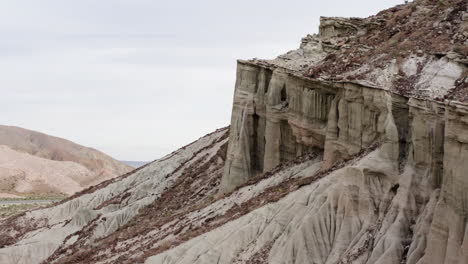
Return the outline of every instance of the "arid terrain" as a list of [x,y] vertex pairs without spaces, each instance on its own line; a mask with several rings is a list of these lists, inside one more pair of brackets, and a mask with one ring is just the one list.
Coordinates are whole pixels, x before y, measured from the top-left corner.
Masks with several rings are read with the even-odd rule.
[[115,160],[103,153],[93,149],[81,146],[70,141],[41,133],[17,127],[0,125],[0,198],[7,198],[48,197],[52,198],[68,196],[87,187],[126,173],[133,168]]
[[321,17],[319,34],[304,36],[298,48],[271,60],[238,60],[235,90],[230,126],[219,129],[164,157],[130,172],[89,187],[53,205],[0,219],[0,263],[116,263],[177,264],[263,263],[370,264],[468,264],[468,195],[468,102],[467,48],[468,44],[468,3],[464,0],[418,0],[380,12],[368,18]]

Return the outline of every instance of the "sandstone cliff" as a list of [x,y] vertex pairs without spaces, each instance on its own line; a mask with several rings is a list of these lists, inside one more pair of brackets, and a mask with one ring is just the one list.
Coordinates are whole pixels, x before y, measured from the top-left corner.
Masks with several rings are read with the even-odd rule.
[[[134,172],[91,188],[55,206],[30,212],[0,222],[0,235],[7,238],[0,243],[0,262],[11,263],[236,263],[361,263],[468,264],[467,197],[468,121],[466,54],[467,2],[462,0],[442,1],[420,0],[384,11],[375,16],[364,19],[321,18],[320,34],[303,38],[300,48],[272,60],[238,61],[236,87],[230,128],[218,130],[179,150]],[[417,26],[427,31],[418,35]],[[411,40],[412,45],[406,46],[405,39]]]

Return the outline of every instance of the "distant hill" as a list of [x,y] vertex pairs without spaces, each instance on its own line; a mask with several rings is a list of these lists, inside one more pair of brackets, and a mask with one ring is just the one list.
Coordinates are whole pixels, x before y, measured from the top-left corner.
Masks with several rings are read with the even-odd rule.
[[24,195],[34,193],[34,195],[61,193],[69,195],[86,187],[123,174],[130,171],[132,167],[120,162],[97,150],[79,145],[68,140],[17,127],[0,125],[0,198],[3,193]]
[[149,161],[129,161],[121,160],[120,162],[124,163],[125,164],[134,168],[136,168],[140,167],[149,163]]

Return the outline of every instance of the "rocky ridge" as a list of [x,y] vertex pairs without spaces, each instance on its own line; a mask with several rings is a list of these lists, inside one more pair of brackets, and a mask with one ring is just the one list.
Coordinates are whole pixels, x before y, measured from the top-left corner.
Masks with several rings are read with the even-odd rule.
[[[460,95],[466,93],[466,65],[462,58],[441,54],[461,42],[467,15],[465,1],[426,1],[420,0],[385,11],[366,19],[322,18],[319,35],[306,37],[299,48],[273,60],[238,61],[236,87],[230,128],[221,129],[163,158],[133,172],[90,188],[50,208],[32,211],[0,222],[0,235],[7,238],[0,243],[0,263],[259,263],[388,263],[433,264],[468,263],[467,198],[468,179],[466,175],[468,155],[468,106]],[[381,50],[354,68],[341,67],[338,59],[349,55],[348,50],[362,47],[355,40],[375,38],[375,51],[388,40],[377,37],[392,25],[404,33],[407,23],[433,23],[446,13],[448,21],[455,21],[445,50],[430,46],[403,54],[398,58],[390,48],[388,54]],[[413,82],[400,82],[400,70],[405,70],[410,77],[416,67],[416,75]],[[356,78],[345,78],[351,73],[365,67],[372,69]],[[438,25],[419,38],[433,34]],[[425,57],[422,62],[413,63],[416,57]],[[375,21],[378,30],[369,30]],[[343,36],[352,39],[347,42],[342,43]],[[378,59],[383,68],[375,67]]]

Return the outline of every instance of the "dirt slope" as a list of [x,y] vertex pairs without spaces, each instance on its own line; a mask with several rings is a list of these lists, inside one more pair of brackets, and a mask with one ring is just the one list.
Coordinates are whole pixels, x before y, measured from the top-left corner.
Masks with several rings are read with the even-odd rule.
[[5,192],[21,194],[34,194],[43,196],[63,193],[70,195],[82,189],[83,187],[82,183],[89,182],[94,174],[85,167],[77,163],[68,161],[55,161],[42,158],[13,150],[6,146],[0,146],[0,191]]
[[[50,193],[62,193],[70,195],[88,186],[124,174],[133,168],[118,161],[99,151],[79,145],[67,140],[37,132],[17,127],[0,125],[0,149],[2,153],[0,160],[0,170],[3,181],[2,192],[8,192],[14,194],[33,194],[40,195]],[[59,178],[62,173],[63,178]]]

